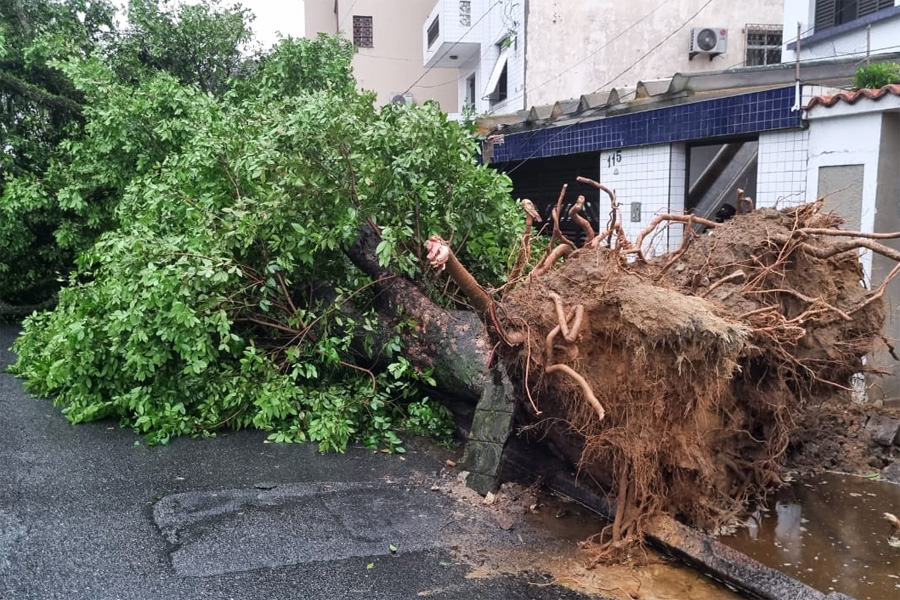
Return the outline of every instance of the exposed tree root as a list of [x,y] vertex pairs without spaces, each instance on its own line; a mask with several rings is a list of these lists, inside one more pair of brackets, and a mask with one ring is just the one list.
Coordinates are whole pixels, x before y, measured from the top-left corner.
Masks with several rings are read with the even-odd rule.
[[595,237],[595,233],[589,221],[581,215],[586,201],[584,195],[579,195],[574,205],[570,209],[568,214],[572,220],[574,220],[585,233],[585,240],[590,241]]
[[650,225],[639,234],[634,243],[627,251],[629,254],[633,253],[638,255],[638,257],[641,261],[646,262],[642,249],[643,242],[646,236],[654,232],[660,224],[667,221],[686,224],[690,227],[696,224],[702,225],[706,227],[716,227],[717,223],[690,215],[663,214],[656,217],[651,221]]
[[595,396],[590,386],[582,375],[579,374],[570,367],[563,364],[554,364],[545,369],[546,373],[562,372],[576,382],[581,388],[585,397],[594,409],[599,419],[603,420],[605,416],[605,412],[602,406]]
[[529,261],[531,248],[531,235],[533,222],[543,222],[540,216],[531,200],[527,199],[523,199],[519,204],[526,214],[526,221],[522,236],[521,246],[513,267],[509,275],[508,280],[512,282],[518,281],[521,278],[524,268]]
[[551,245],[557,240],[575,250],[575,244],[565,236],[562,233],[559,224],[559,219],[562,209],[562,204],[567,188],[567,184],[564,184],[559,195],[556,205],[551,212],[553,224],[553,227],[551,241]]
[[435,235],[426,242],[428,253],[428,259],[432,267],[442,270],[446,268],[450,276],[468,298],[477,312],[483,316],[488,314],[492,300],[488,293],[481,287],[470,273],[460,263],[452,251],[448,242]]
[[620,241],[625,238],[619,220],[619,205],[615,193],[605,186],[594,180],[584,177],[578,177],[576,181],[590,185],[603,192],[609,197],[611,206],[608,223],[604,231],[589,241],[586,245],[591,248],[598,248],[605,240],[606,246],[611,246],[614,233],[619,235]]
[[[854,375],[877,370],[862,359],[880,343],[885,313],[882,300],[888,282],[900,274],[900,252],[877,241],[900,238],[900,234],[867,234],[840,230],[841,218],[822,211],[822,202],[780,211],[755,208],[751,199],[738,193],[736,217],[721,224],[688,215],[660,214],[632,241],[624,234],[615,193],[593,180],[578,178],[608,195],[611,204],[609,223],[596,236],[581,214],[582,198],[568,213],[588,237],[588,243],[578,251],[558,231],[564,186],[553,214],[554,233],[548,250],[523,285],[506,287],[501,311],[485,310],[488,330],[503,341],[496,351],[519,389],[530,431],[540,430],[543,439],[579,467],[579,472],[617,499],[619,513],[594,546],[596,559],[608,559],[641,539],[642,524],[656,511],[664,511],[694,526],[714,528],[779,481],[778,470],[807,398],[848,394]],[[873,290],[864,289],[858,254],[865,248],[899,263]],[[645,241],[671,225],[685,228],[681,246],[668,256],[645,256]],[[457,272],[441,248],[428,247],[436,265]],[[484,292],[463,279],[459,289]],[[696,224],[709,229],[703,236],[692,230]],[[484,300],[469,299],[474,306],[484,306]]]
[[550,271],[558,260],[571,254],[573,250],[569,245],[561,244],[552,250],[553,251],[543,258],[533,270],[531,274],[532,277],[537,277],[545,274]]

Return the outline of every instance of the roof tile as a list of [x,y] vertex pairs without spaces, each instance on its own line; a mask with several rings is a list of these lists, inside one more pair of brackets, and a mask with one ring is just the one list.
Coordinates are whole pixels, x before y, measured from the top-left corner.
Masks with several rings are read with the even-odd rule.
[[877,100],[887,95],[891,95],[900,96],[900,84],[890,84],[878,89],[862,89],[848,92],[844,92],[834,95],[813,97],[804,108],[808,110],[816,106],[832,107],[840,102],[845,102],[849,104],[854,104],[861,99]]

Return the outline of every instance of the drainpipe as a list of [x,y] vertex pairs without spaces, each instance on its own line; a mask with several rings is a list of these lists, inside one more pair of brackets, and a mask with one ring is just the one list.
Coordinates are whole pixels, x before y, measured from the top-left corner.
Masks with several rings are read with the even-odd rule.
[[801,110],[801,95],[800,72],[801,33],[801,24],[798,20],[797,27],[797,42],[796,49],[795,72],[795,102],[792,108],[792,112]]
[[867,27],[867,34],[866,32],[867,37],[866,60],[866,67],[870,66],[871,44],[871,23]]
[[530,8],[530,4],[529,0],[524,0],[522,32],[521,36],[523,43],[522,54],[523,52],[523,79],[522,77],[523,93],[522,110],[527,110],[528,106],[528,28]]

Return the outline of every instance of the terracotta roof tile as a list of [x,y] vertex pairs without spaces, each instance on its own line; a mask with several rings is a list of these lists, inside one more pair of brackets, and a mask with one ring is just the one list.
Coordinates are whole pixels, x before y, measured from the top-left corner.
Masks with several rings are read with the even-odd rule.
[[826,107],[831,107],[841,102],[845,102],[849,104],[854,104],[861,99],[877,100],[887,95],[891,95],[900,96],[900,84],[891,84],[878,89],[863,89],[855,91],[844,92],[834,95],[813,97],[804,108],[807,110],[819,105]]

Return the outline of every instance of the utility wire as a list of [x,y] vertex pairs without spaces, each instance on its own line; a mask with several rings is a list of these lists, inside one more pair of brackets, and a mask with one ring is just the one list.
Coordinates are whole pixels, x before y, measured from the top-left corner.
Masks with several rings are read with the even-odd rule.
[[[470,32],[485,18],[490,14],[491,10],[503,2],[505,0],[498,0],[483,12],[480,18],[471,25],[468,30],[445,51],[441,55],[438,59],[438,61],[442,59],[450,53],[465,37]],[[405,93],[409,92],[414,87],[427,75],[436,67],[428,67],[413,83],[408,86],[404,92]]]
[[338,24],[338,32],[340,32],[343,25],[346,21],[352,14],[353,9],[358,1],[359,0],[354,0],[351,5],[344,17]]
[[649,50],[636,60],[630,65],[607,82],[598,87],[593,93],[596,93],[608,86],[648,57],[657,49],[682,30],[702,12],[707,7],[715,0],[707,0],[701,7],[677,28],[661,40]]
[[[645,59],[666,42],[683,29],[691,22],[706,8],[715,0],[707,0],[699,9],[673,31],[627,67],[608,81],[596,89],[593,93],[598,92],[615,81]],[[559,128],[559,131],[524,159],[506,173],[508,175],[514,172],[534,157],[540,152],[549,144],[563,134],[567,130],[588,120],[592,116],[585,116],[569,125]]]
[[539,84],[532,86],[528,86],[527,90],[523,90],[523,93],[506,102],[508,103],[517,100],[525,95],[526,91],[533,91],[555,81],[564,75],[593,57],[616,41],[626,33],[650,17],[673,0],[663,0],[657,7],[636,21],[598,48],[553,77]]

